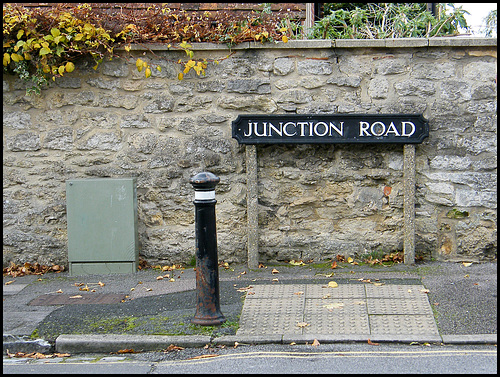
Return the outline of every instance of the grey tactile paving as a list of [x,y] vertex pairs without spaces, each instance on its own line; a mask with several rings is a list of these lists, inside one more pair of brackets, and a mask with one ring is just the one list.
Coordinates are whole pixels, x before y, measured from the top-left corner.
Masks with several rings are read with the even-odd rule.
[[299,296],[287,298],[267,298],[256,300],[245,300],[240,320],[240,325],[237,334],[242,335],[281,334],[301,334],[302,330],[296,324],[303,322],[304,298]]
[[424,315],[433,315],[432,310],[428,302],[418,299],[391,299],[379,298],[371,299],[367,299],[368,314],[372,314],[376,315],[381,314],[398,314],[415,315],[419,314]]
[[363,285],[359,284],[340,284],[335,288],[331,288],[326,285],[312,284],[308,284],[306,290],[306,294],[308,298],[318,298],[329,297],[336,298],[334,297],[345,298],[365,298],[365,289]]
[[278,285],[257,285],[248,291],[240,319],[240,325],[237,335],[300,335],[315,334],[349,336],[376,335],[382,337],[393,336],[439,336],[437,328],[427,296],[422,285],[385,285],[379,286],[368,284],[340,284],[335,289],[323,284],[280,284]]
[[333,298],[319,299],[310,299],[306,298],[304,316],[304,322],[311,324],[303,329],[303,334],[326,334],[330,335],[343,334],[369,334],[369,324],[366,305],[366,301],[358,299],[338,299]]
[[375,334],[384,335],[388,334],[401,335],[439,335],[439,334],[436,324],[432,315],[370,315],[369,317],[371,334]]
[[277,285],[256,285],[249,289],[247,293],[247,298],[251,299],[272,298],[278,298],[293,297],[297,293],[301,292],[305,293],[306,285],[304,284],[281,284]]
[[427,299],[427,294],[423,292],[424,288],[422,285],[386,285],[378,286],[370,284],[365,285],[366,293],[366,297],[371,298],[388,298],[399,299],[403,298],[412,299]]

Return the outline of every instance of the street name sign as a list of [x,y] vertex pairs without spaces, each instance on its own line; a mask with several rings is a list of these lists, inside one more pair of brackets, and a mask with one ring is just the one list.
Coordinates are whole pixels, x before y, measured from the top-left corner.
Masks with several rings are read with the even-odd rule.
[[421,144],[425,138],[429,136],[429,123],[419,114],[307,114],[251,115],[240,115],[232,123],[232,137],[236,139],[239,144],[311,144],[370,143],[382,144],[386,143],[399,144]]

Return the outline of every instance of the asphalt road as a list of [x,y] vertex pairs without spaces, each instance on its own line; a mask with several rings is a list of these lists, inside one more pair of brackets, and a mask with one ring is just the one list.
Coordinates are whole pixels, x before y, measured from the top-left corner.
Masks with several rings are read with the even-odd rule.
[[210,349],[187,349],[164,352],[149,352],[138,354],[116,355],[83,355],[70,357],[63,360],[36,360],[32,361],[4,359],[3,372],[7,374],[14,373],[80,374],[115,373],[138,374],[177,374],[181,373],[226,374],[333,374],[377,374],[381,373],[402,374],[438,374],[443,373],[456,374],[497,374],[497,351],[495,346],[455,346],[383,344],[378,345],[356,344],[321,344],[315,347],[311,345],[269,345],[226,347],[217,347]]

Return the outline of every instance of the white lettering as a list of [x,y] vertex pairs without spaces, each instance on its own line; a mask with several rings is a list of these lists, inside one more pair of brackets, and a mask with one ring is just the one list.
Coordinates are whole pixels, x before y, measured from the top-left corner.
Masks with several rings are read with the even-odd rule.
[[301,128],[301,132],[300,136],[304,137],[305,135],[305,125],[307,125],[307,122],[297,122],[297,123]]
[[[314,128],[314,132],[316,135],[321,137],[326,135],[328,132],[328,127],[326,123],[322,122],[319,122],[315,124]],[[324,128],[324,132],[322,133],[321,134],[318,130],[318,126],[323,126]]]
[[283,125],[283,132],[285,135],[286,136],[291,137],[296,135],[297,134],[296,130],[294,133],[290,133],[287,131],[287,127],[290,125],[293,125],[291,126],[296,127],[295,123],[293,122],[288,122]]
[[397,136],[401,136],[400,135],[394,124],[394,122],[391,122],[387,130],[387,131],[384,136],[386,136],[390,133],[394,133],[396,137]]
[[[415,133],[416,128],[414,124],[411,122],[402,122],[402,132],[401,136],[410,136],[414,134],[412,133]],[[411,127],[411,133],[408,134],[406,131],[406,126],[408,123]]]
[[[272,130],[273,130],[280,136],[282,136],[282,131],[281,126],[280,129],[277,129],[272,123],[268,123],[269,127],[269,136],[272,136]],[[280,122],[280,126],[282,125],[282,122]]]
[[258,133],[258,126],[257,128],[258,123],[254,123],[254,131],[255,135],[259,137],[266,136],[267,136],[267,122],[263,122],[263,133],[261,134]]
[[[245,135],[243,136],[248,137],[252,135],[252,122],[248,122],[249,129],[248,130],[248,134],[246,133],[243,134]],[[256,128],[257,126],[256,127],[257,123],[254,123],[255,125]]]
[[[372,134],[375,136],[381,136],[385,133],[386,129],[386,127],[384,123],[377,121],[372,124],[370,129]],[[376,130],[377,130],[381,131],[377,133]]]
[[343,130],[344,122],[340,122],[340,129],[338,128],[337,127],[334,123],[330,122],[330,129],[329,136],[332,136],[332,128],[341,136],[343,136]]
[[371,125],[367,122],[360,121],[359,123],[360,127],[360,131],[359,136],[372,136],[368,133],[368,129],[370,126]]

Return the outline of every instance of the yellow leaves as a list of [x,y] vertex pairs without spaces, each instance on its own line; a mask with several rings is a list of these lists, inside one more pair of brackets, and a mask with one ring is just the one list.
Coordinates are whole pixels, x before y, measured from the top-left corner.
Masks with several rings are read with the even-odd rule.
[[298,322],[296,325],[297,327],[304,328],[308,326],[310,326],[310,324],[305,322]]
[[334,281],[330,281],[327,286],[330,288],[336,288],[338,287],[338,283],[337,283]]
[[9,66],[7,65],[11,62],[11,58],[9,53],[4,53],[3,60],[3,65],[5,66]]
[[149,78],[151,75],[151,70],[148,66],[148,68],[146,68],[145,75],[146,78]]
[[74,63],[70,62],[68,62],[67,64],[66,62],[65,69],[68,73],[72,72],[75,68],[75,67]]
[[136,67],[139,72],[142,72],[144,65],[145,63],[147,67],[147,63],[142,60],[143,59],[138,58],[136,61]]
[[272,268],[274,269],[270,272],[273,274],[276,274],[280,272],[275,268]]
[[329,310],[336,309],[340,309],[344,308],[344,304],[340,302],[338,303],[333,303],[325,305],[322,306]]
[[469,267],[474,263],[470,262],[462,262],[462,265],[465,267]]
[[184,76],[182,72],[181,71],[178,75],[178,80],[181,81],[182,81]]
[[282,36],[282,40],[284,43],[288,43],[288,37],[284,35]]
[[289,263],[292,265],[298,266],[302,265],[306,265],[305,264],[302,260],[297,261],[295,260],[291,260]]

